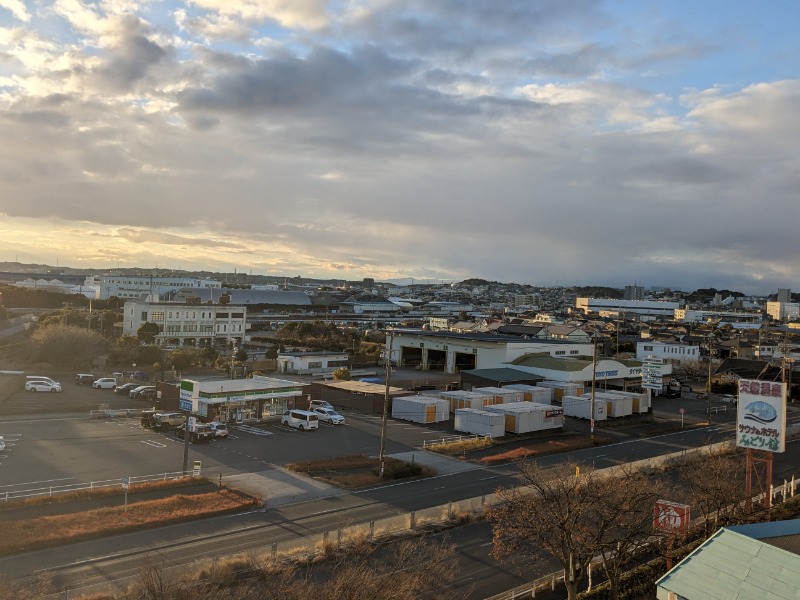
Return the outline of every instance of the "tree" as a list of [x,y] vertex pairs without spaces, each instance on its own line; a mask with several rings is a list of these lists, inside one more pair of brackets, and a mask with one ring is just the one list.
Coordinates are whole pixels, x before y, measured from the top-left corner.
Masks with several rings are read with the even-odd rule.
[[591,560],[602,550],[604,540],[611,526],[598,504],[603,498],[602,489],[610,487],[574,463],[567,463],[545,470],[533,462],[519,462],[518,466],[524,486],[497,490],[501,503],[489,508],[486,514],[493,527],[493,555],[500,560],[513,556],[528,558],[534,562],[551,556],[558,561],[564,571],[564,581],[569,600],[575,600],[580,581],[584,578]]
[[105,343],[102,337],[96,332],[85,328],[71,325],[52,324],[44,327],[37,327],[31,337],[33,345],[35,360],[51,362],[70,367],[80,367],[93,362],[97,356],[105,350]]
[[156,323],[150,322],[146,322],[137,329],[137,337],[142,343],[151,344],[154,342],[155,338],[160,332],[160,327]]
[[343,367],[337,369],[333,371],[332,376],[334,380],[348,381],[351,380],[351,374],[349,369]]

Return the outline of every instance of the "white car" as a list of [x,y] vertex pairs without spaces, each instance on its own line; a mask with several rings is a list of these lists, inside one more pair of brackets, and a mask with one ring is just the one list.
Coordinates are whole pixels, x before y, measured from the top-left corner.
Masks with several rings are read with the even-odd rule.
[[737,403],[737,399],[734,395],[728,394],[724,394],[721,399],[722,402],[728,404],[736,405]]
[[228,433],[227,424],[215,421],[210,423],[209,424],[214,438],[227,437]]
[[318,416],[319,421],[333,425],[344,424],[345,422],[345,418],[334,410],[330,408],[319,407],[312,409]]
[[6,446],[3,436],[0,436],[0,451],[1,451],[5,450]]
[[30,380],[25,383],[25,390],[33,392],[61,392],[62,390],[60,383],[51,381],[39,380]]
[[94,381],[92,385],[93,389],[115,389],[117,385],[117,380],[114,378],[101,378]]

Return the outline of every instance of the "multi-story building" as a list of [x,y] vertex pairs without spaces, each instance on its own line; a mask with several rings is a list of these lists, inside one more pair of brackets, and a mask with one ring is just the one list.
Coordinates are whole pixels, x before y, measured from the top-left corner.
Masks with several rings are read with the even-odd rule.
[[221,281],[184,277],[154,276],[115,275],[86,276],[83,286],[98,289],[96,297],[101,300],[116,297],[124,300],[131,299],[140,299],[145,296],[161,299],[166,295],[184,288],[192,288],[205,289],[209,288],[218,289],[222,287]]
[[699,361],[701,355],[699,346],[677,343],[672,343],[660,342],[648,340],[649,341],[637,342],[636,359],[642,361],[649,357],[653,357],[676,363],[686,361],[691,362],[695,362]]
[[243,306],[220,304],[177,304],[179,303],[129,301],[124,304],[123,335],[136,336],[140,327],[146,323],[154,323],[159,326],[159,332],[155,339],[155,344],[163,346],[225,346],[236,345],[244,339],[247,328],[247,309]]
[[797,320],[800,316],[800,304],[796,303],[776,302],[770,302],[772,301],[766,303],[766,312],[768,316],[777,321],[783,322]]
[[626,285],[624,289],[624,300],[642,300],[644,293],[644,288],[640,286],[634,285]]
[[659,316],[673,318],[675,310],[681,307],[678,302],[664,301],[626,300],[583,298],[578,297],[575,304],[576,309],[587,314],[595,313],[640,315],[647,316]]
[[792,298],[791,295],[791,289],[785,288],[779,288],[777,292],[777,302],[786,303],[791,303]]

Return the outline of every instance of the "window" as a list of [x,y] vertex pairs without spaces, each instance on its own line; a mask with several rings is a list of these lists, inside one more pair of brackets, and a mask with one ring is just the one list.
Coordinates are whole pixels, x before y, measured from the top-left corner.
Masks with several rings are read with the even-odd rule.
[[141,320],[146,322],[147,320],[147,312],[145,311],[144,310],[141,314]]
[[185,324],[183,327],[183,331],[188,332],[196,332],[197,330],[197,325],[195,324]]
[[240,319],[244,318],[244,314],[242,313],[232,313],[231,317],[236,319]]
[[565,355],[566,352],[562,350],[563,351],[555,351],[554,355]]
[[317,369],[322,368],[322,363],[323,362],[319,361],[308,362],[308,368],[311,369]]
[[579,351],[577,350],[571,350],[570,353],[571,355],[575,354],[579,354]]
[[166,314],[162,311],[155,311],[151,313],[151,320],[154,322],[163,322],[164,320],[164,314]]
[[643,350],[646,351],[653,351],[653,346],[643,346]]
[[225,312],[218,312],[215,316],[219,319],[225,318],[229,318],[229,313]]

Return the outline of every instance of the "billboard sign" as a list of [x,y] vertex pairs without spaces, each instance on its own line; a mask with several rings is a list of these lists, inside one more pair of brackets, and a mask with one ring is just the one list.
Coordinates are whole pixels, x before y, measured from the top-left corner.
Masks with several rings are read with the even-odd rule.
[[690,521],[691,511],[689,505],[681,504],[661,499],[657,501],[655,505],[653,526],[655,530],[667,533],[679,533],[683,534],[687,533]]
[[643,363],[642,372],[642,388],[661,391],[663,387],[663,376],[662,372],[663,368],[663,359],[650,356],[648,356]]
[[736,446],[772,452],[784,452],[786,432],[786,384],[779,382],[740,379],[737,415],[737,423]]

